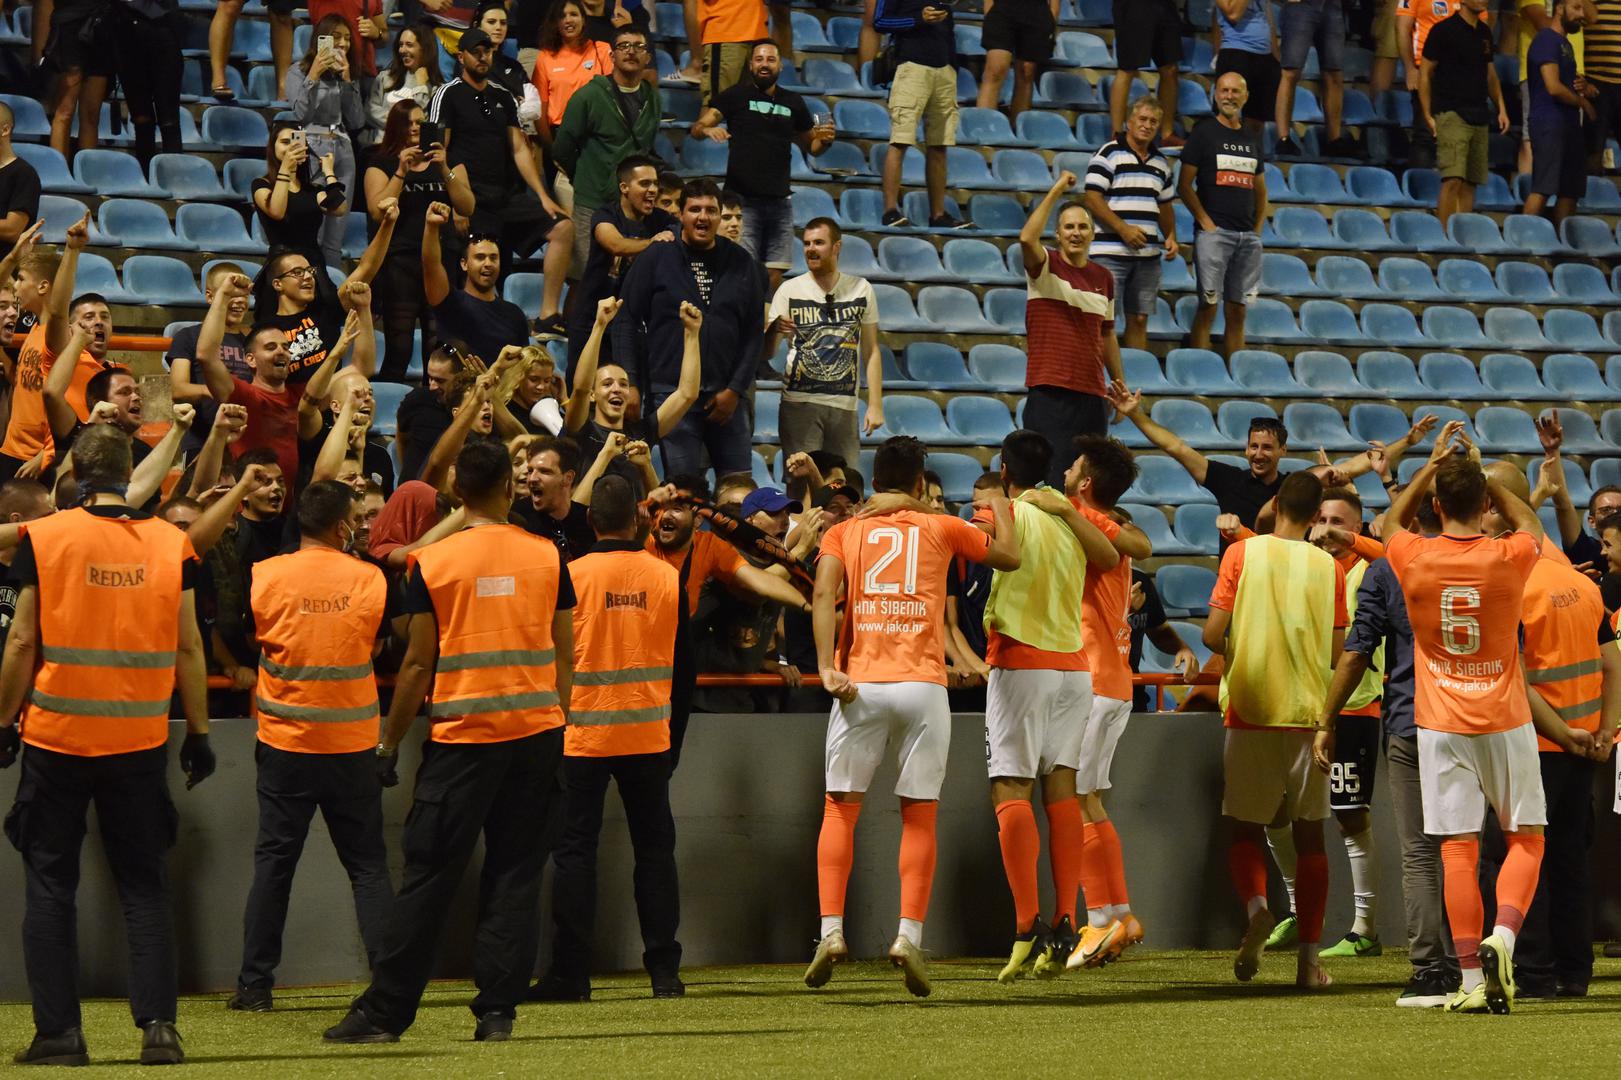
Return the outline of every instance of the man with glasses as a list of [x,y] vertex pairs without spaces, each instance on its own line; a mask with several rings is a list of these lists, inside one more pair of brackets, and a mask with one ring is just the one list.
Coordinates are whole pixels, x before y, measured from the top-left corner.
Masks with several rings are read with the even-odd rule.
[[574,260],[584,267],[592,234],[592,217],[600,209],[613,205],[620,197],[618,169],[628,155],[651,155],[662,115],[657,89],[643,78],[651,57],[645,32],[628,25],[614,35],[613,73],[593,78],[571,96],[554,137],[553,158],[573,183]]
[[771,355],[782,337],[789,342],[779,421],[784,454],[829,450],[852,462],[859,458],[860,441],[857,429],[857,405],[864,366],[868,408],[861,429],[868,434],[883,424],[881,354],[878,343],[878,311],[874,289],[866,279],[839,271],[842,231],[830,218],[818,217],[806,224],[802,243],[808,272],[784,282],[775,292],[768,315],[766,353]]
[[536,326],[537,338],[563,339],[567,330],[560,310],[561,294],[572,255],[573,224],[548,191],[518,117],[518,104],[506,87],[489,79],[495,45],[483,30],[475,28],[463,33],[459,46],[461,78],[443,85],[431,100],[429,120],[441,127],[449,166],[465,165],[476,202],[471,224],[472,233],[499,236],[508,268],[516,258],[527,258],[545,244],[542,298]]

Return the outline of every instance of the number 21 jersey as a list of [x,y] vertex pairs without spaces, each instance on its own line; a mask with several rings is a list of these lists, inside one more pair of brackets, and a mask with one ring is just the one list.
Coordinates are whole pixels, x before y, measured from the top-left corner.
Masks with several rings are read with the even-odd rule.
[[954,556],[982,563],[991,542],[987,534],[957,517],[905,511],[866,519],[850,519],[832,527],[822,539],[821,555],[840,559],[845,571],[845,612],[840,644],[846,674],[856,683],[928,682],[945,685],[944,647],[947,577]]
[[1427,538],[1403,531],[1388,543],[1385,555],[1403,590],[1415,644],[1415,720],[1419,727],[1471,735],[1511,730],[1531,721],[1518,647],[1525,583],[1539,559],[1539,543],[1528,533],[1516,532],[1504,538],[1439,536]]

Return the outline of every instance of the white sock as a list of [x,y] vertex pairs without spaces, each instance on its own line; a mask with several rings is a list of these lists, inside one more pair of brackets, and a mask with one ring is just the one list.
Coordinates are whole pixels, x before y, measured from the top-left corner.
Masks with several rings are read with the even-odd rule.
[[1265,831],[1269,847],[1286,887],[1289,903],[1289,911],[1292,915],[1295,910],[1295,883],[1297,859],[1293,836],[1292,825],[1285,825],[1280,827],[1267,827]]
[[1110,909],[1109,905],[1087,909],[1088,925],[1092,928],[1101,929],[1107,926],[1111,920]]
[[1319,957],[1320,943],[1307,944],[1303,943],[1298,946],[1299,965],[1314,968],[1320,967]]
[[899,925],[899,936],[906,938],[914,947],[921,948],[923,929],[923,921],[901,918]]
[[1515,948],[1517,937],[1517,932],[1501,924],[1494,926],[1493,934],[1503,940],[1511,957]]
[[823,915],[821,919],[821,937],[825,939],[830,933],[837,932],[842,933],[843,925],[843,915]]
[[1266,898],[1258,896],[1249,898],[1247,905],[1247,917],[1253,919],[1258,912],[1266,910],[1268,906]]
[[1463,991],[1469,992],[1484,985],[1484,978],[1483,971],[1478,967],[1461,969]]
[[1107,907],[1107,917],[1112,920],[1117,920],[1124,921],[1131,913],[1130,904],[1112,904]]
[[1377,938],[1376,903],[1376,870],[1373,832],[1371,826],[1361,833],[1345,836],[1344,841],[1349,859],[1355,910],[1352,932],[1363,937]]

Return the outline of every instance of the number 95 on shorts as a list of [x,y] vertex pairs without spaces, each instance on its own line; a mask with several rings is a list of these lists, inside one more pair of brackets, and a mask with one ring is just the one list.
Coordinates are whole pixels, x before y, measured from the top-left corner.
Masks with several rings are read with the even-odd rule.
[[1342,715],[1336,720],[1334,753],[1329,776],[1329,796],[1331,808],[1337,811],[1371,807],[1383,722],[1376,716]]

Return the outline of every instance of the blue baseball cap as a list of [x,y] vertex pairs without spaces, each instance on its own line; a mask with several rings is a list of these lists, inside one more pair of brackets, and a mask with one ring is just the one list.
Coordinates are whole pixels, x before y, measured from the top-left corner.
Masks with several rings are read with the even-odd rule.
[[773,487],[762,487],[752,492],[744,499],[739,516],[745,521],[755,513],[762,512],[774,514],[786,509],[795,514],[803,513],[802,503],[790,499],[780,490]]

